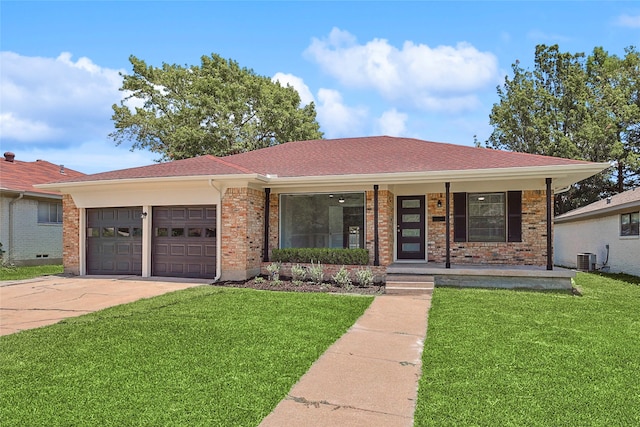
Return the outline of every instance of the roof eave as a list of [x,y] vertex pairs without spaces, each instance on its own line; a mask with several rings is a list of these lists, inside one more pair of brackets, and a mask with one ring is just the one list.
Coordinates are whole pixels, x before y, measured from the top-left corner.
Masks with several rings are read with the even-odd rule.
[[52,189],[63,192],[65,190],[83,188],[95,186],[103,186],[119,184],[161,183],[194,181],[203,180],[238,181],[257,182],[269,182],[269,177],[256,173],[254,174],[238,174],[216,175],[195,175],[162,177],[134,178],[84,181],[72,181],[34,185],[34,187],[46,189]]
[[56,194],[48,192],[42,192],[23,190],[12,189],[0,188],[0,193],[19,195],[21,194],[28,197],[48,198],[53,199],[61,199],[63,194]]
[[[551,178],[559,180],[553,184],[554,190],[563,189],[569,185],[596,174],[610,166],[608,163],[586,163],[575,165],[563,165],[523,167],[474,169],[466,170],[449,170],[368,174],[280,177],[267,175],[269,183],[274,187],[283,187],[305,185],[309,186],[335,183],[350,184],[358,184],[375,182],[381,184],[403,184],[426,183],[457,182],[481,179],[485,180],[518,179],[530,179]],[[572,181],[568,185],[566,181]]]
[[554,218],[554,223],[563,223],[588,219],[601,217],[619,213],[634,208],[640,208],[640,200],[636,200],[625,203],[612,206],[608,206],[598,209],[586,212],[573,214],[569,213]]

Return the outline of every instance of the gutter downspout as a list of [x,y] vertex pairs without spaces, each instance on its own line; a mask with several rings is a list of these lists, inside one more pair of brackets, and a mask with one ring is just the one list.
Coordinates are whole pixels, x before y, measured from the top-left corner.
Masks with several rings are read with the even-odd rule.
[[217,206],[216,213],[216,275],[213,280],[213,283],[218,282],[221,276],[222,244],[221,222],[222,210],[222,199],[223,195],[222,193],[223,187],[218,188],[214,183],[213,179],[211,177],[209,180],[209,185],[213,188],[218,191],[220,198],[219,206]]
[[553,258],[552,235],[552,194],[551,196],[552,191],[551,186],[552,182],[552,178],[546,178],[546,210],[547,208],[546,217],[547,225],[546,229],[547,233],[547,270],[553,270]]
[[9,255],[8,259],[10,263],[14,258],[14,244],[15,240],[14,233],[15,228],[14,225],[14,213],[13,215],[14,203],[15,203],[23,198],[25,193],[21,191],[18,196],[9,202],[9,243],[8,247],[9,251]]
[[375,184],[374,187],[374,266],[380,266],[379,253],[379,227],[378,223],[379,217],[378,209],[379,203],[379,185]]

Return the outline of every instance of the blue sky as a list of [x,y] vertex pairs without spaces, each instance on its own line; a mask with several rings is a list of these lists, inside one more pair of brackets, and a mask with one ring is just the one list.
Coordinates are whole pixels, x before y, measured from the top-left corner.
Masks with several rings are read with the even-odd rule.
[[120,73],[130,73],[129,55],[134,55],[152,65],[167,63],[185,65],[199,64],[201,56],[216,53],[258,73],[290,83],[300,92],[303,102],[315,102],[321,129],[327,138],[374,135],[405,136],[472,146],[475,134],[480,141],[486,140],[491,132],[489,113],[497,99],[496,86],[502,83],[516,59],[526,68],[532,68],[536,44],[559,44],[561,51],[590,53],[596,45],[622,57],[625,47],[640,44],[640,2],[425,2],[224,2],[202,1],[176,2],[54,2],[0,1],[0,7],[0,143],[2,152],[13,151],[19,160],[32,161],[39,158],[87,173],[151,164],[159,156],[145,151],[129,152],[129,146],[117,147],[107,136],[113,129],[111,106],[122,98]]

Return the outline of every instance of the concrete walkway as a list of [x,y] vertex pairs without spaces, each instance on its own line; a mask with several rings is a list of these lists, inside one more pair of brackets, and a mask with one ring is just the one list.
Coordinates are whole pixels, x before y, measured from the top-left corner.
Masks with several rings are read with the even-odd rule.
[[427,327],[427,316],[432,296],[401,296],[383,295],[376,298],[360,319],[312,365],[310,369],[290,391],[287,396],[261,423],[260,427],[305,426],[376,427],[412,426],[417,394],[418,381],[421,375],[421,355]]
[[0,282],[0,336],[56,323],[66,318],[77,316],[109,307],[203,284],[202,280],[161,278],[145,279],[138,277],[131,278],[126,276],[74,277],[48,276],[30,280]]

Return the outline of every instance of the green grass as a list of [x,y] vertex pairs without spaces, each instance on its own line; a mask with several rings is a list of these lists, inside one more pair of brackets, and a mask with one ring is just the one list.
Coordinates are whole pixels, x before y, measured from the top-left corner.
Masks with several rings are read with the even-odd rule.
[[202,286],[124,305],[64,321],[58,324],[0,338],[0,426],[66,426],[75,425],[126,426],[198,425],[215,426],[255,426],[270,412],[325,349],[347,330],[371,303],[372,297],[274,292]]
[[17,280],[28,279],[46,275],[60,274],[63,273],[63,266],[61,265],[26,266],[0,266],[0,281],[9,280]]
[[626,276],[603,276],[579,273],[576,283],[583,296],[573,296],[567,293],[468,289],[438,288],[434,292],[423,356],[423,374],[419,386],[419,395],[415,417],[415,426],[640,426],[640,289],[637,278]]

